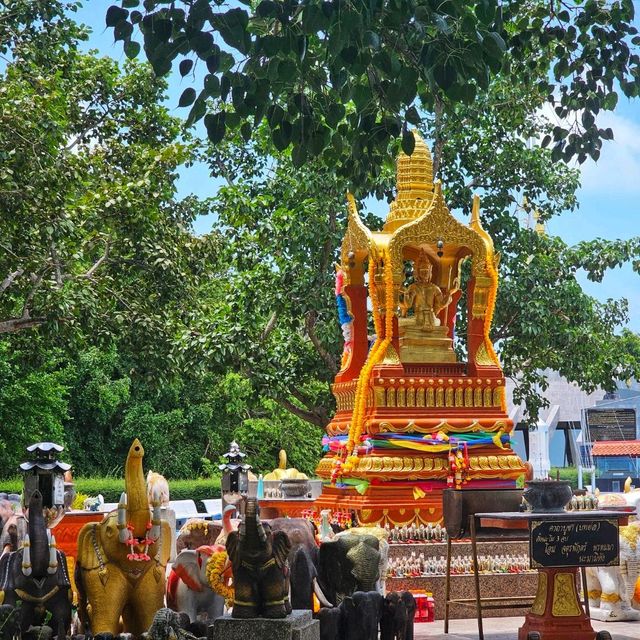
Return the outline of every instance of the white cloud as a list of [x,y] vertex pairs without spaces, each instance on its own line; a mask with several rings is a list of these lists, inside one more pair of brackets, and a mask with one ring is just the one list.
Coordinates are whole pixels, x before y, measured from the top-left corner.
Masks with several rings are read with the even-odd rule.
[[599,127],[604,128],[610,127],[614,133],[614,141],[604,141],[599,160],[595,162],[590,159],[581,166],[581,174],[582,192],[587,193],[592,192],[613,191],[626,194],[640,194],[640,124],[628,118],[609,112],[599,114],[597,121]]
[[[603,141],[600,158],[596,163],[589,158],[582,165],[578,165],[581,171],[582,193],[602,193],[607,191],[625,195],[640,194],[640,122],[613,112],[602,111],[597,117],[597,126],[604,129],[611,128],[614,133],[614,140]],[[548,103],[542,110],[543,115],[554,124],[558,124],[564,127],[570,127],[576,117],[580,118],[580,112],[569,120],[559,118]]]

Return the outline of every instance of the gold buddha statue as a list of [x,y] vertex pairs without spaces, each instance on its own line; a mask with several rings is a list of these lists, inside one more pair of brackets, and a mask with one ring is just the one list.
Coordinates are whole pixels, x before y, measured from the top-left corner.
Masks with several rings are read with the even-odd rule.
[[457,290],[457,278],[454,282],[454,286],[446,295],[432,280],[433,267],[426,253],[422,252],[415,266],[415,279],[413,283],[404,287],[403,293],[404,301],[404,316],[406,317],[408,311],[413,309],[415,326],[427,331],[442,325],[438,315],[441,310],[451,305],[453,295]]

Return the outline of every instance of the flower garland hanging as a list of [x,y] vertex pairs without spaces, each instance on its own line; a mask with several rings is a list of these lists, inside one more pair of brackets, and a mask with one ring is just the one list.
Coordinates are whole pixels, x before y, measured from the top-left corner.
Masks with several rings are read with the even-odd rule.
[[206,567],[206,577],[209,585],[213,591],[224,598],[227,606],[232,606],[235,594],[233,586],[228,585],[224,575],[226,566],[228,561],[228,557],[226,551],[222,550],[213,553],[208,560]]
[[[355,467],[358,457],[352,453],[361,440],[365,424],[366,399],[369,393],[371,375],[374,368],[384,356],[392,340],[393,334],[394,302],[394,293],[393,274],[390,257],[386,250],[382,254],[385,303],[385,323],[383,328],[375,279],[375,261],[371,258],[369,262],[369,288],[376,331],[376,340],[360,373],[357,384],[353,413],[346,448],[346,458],[344,462],[339,460],[332,473],[332,481],[336,480],[338,475],[349,474]],[[384,338],[381,337],[384,330]]]

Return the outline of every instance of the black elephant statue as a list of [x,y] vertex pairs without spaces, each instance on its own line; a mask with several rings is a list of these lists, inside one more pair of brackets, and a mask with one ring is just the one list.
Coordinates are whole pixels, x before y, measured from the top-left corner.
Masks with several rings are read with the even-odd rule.
[[276,518],[269,521],[272,531],[283,531],[287,534],[291,547],[288,557],[290,569],[290,587],[291,605],[293,609],[313,610],[313,597],[314,585],[317,580],[318,548],[316,541],[316,527],[312,522],[304,518]]
[[365,592],[357,591],[342,600],[339,606],[331,608],[321,608],[317,615],[320,623],[320,640],[378,640],[378,627],[382,615],[384,598],[376,591]]
[[63,640],[69,630],[71,621],[70,582],[65,554],[55,548],[55,540],[46,526],[43,514],[42,496],[39,491],[34,491],[29,501],[28,522],[28,534],[21,549],[4,555],[0,559],[0,591],[4,591],[4,603],[15,607],[20,600],[21,618],[20,622],[21,634],[25,633],[29,627],[41,625],[47,611],[52,615],[47,624],[52,628],[59,639]]
[[322,604],[339,605],[345,597],[349,596],[357,591],[365,592],[376,591],[376,584],[379,578],[379,568],[380,560],[379,541],[375,536],[363,535],[346,535],[333,540],[324,542],[320,545],[318,563],[318,585],[316,585],[316,594]]
[[413,640],[414,636],[414,622],[416,607],[416,602],[414,596],[408,591],[402,592],[391,592],[387,594],[384,600],[380,625],[380,640]]
[[20,635],[21,609],[8,604],[2,604],[0,607],[0,640],[13,640]]
[[249,618],[261,616],[269,618],[282,618],[292,612],[289,597],[289,570],[288,557],[291,547],[287,534],[283,531],[273,532],[268,524],[260,522],[258,502],[253,498],[248,498],[244,516],[237,531],[230,532],[227,537],[226,548],[232,567],[235,594],[232,612],[232,618]]

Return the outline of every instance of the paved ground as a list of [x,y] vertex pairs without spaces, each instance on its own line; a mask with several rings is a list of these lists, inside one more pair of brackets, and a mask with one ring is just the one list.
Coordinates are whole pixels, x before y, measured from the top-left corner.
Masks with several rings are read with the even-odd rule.
[[[432,623],[416,623],[415,628],[415,640],[478,640],[477,624],[475,620],[464,620],[450,620],[449,634],[443,634],[443,621],[439,620]],[[522,625],[523,617],[514,617],[512,618],[488,618],[483,621],[485,640],[517,640],[517,629]],[[604,623],[596,621],[591,621],[595,631],[608,630],[611,634],[614,640],[640,640],[640,622],[626,622]]]

